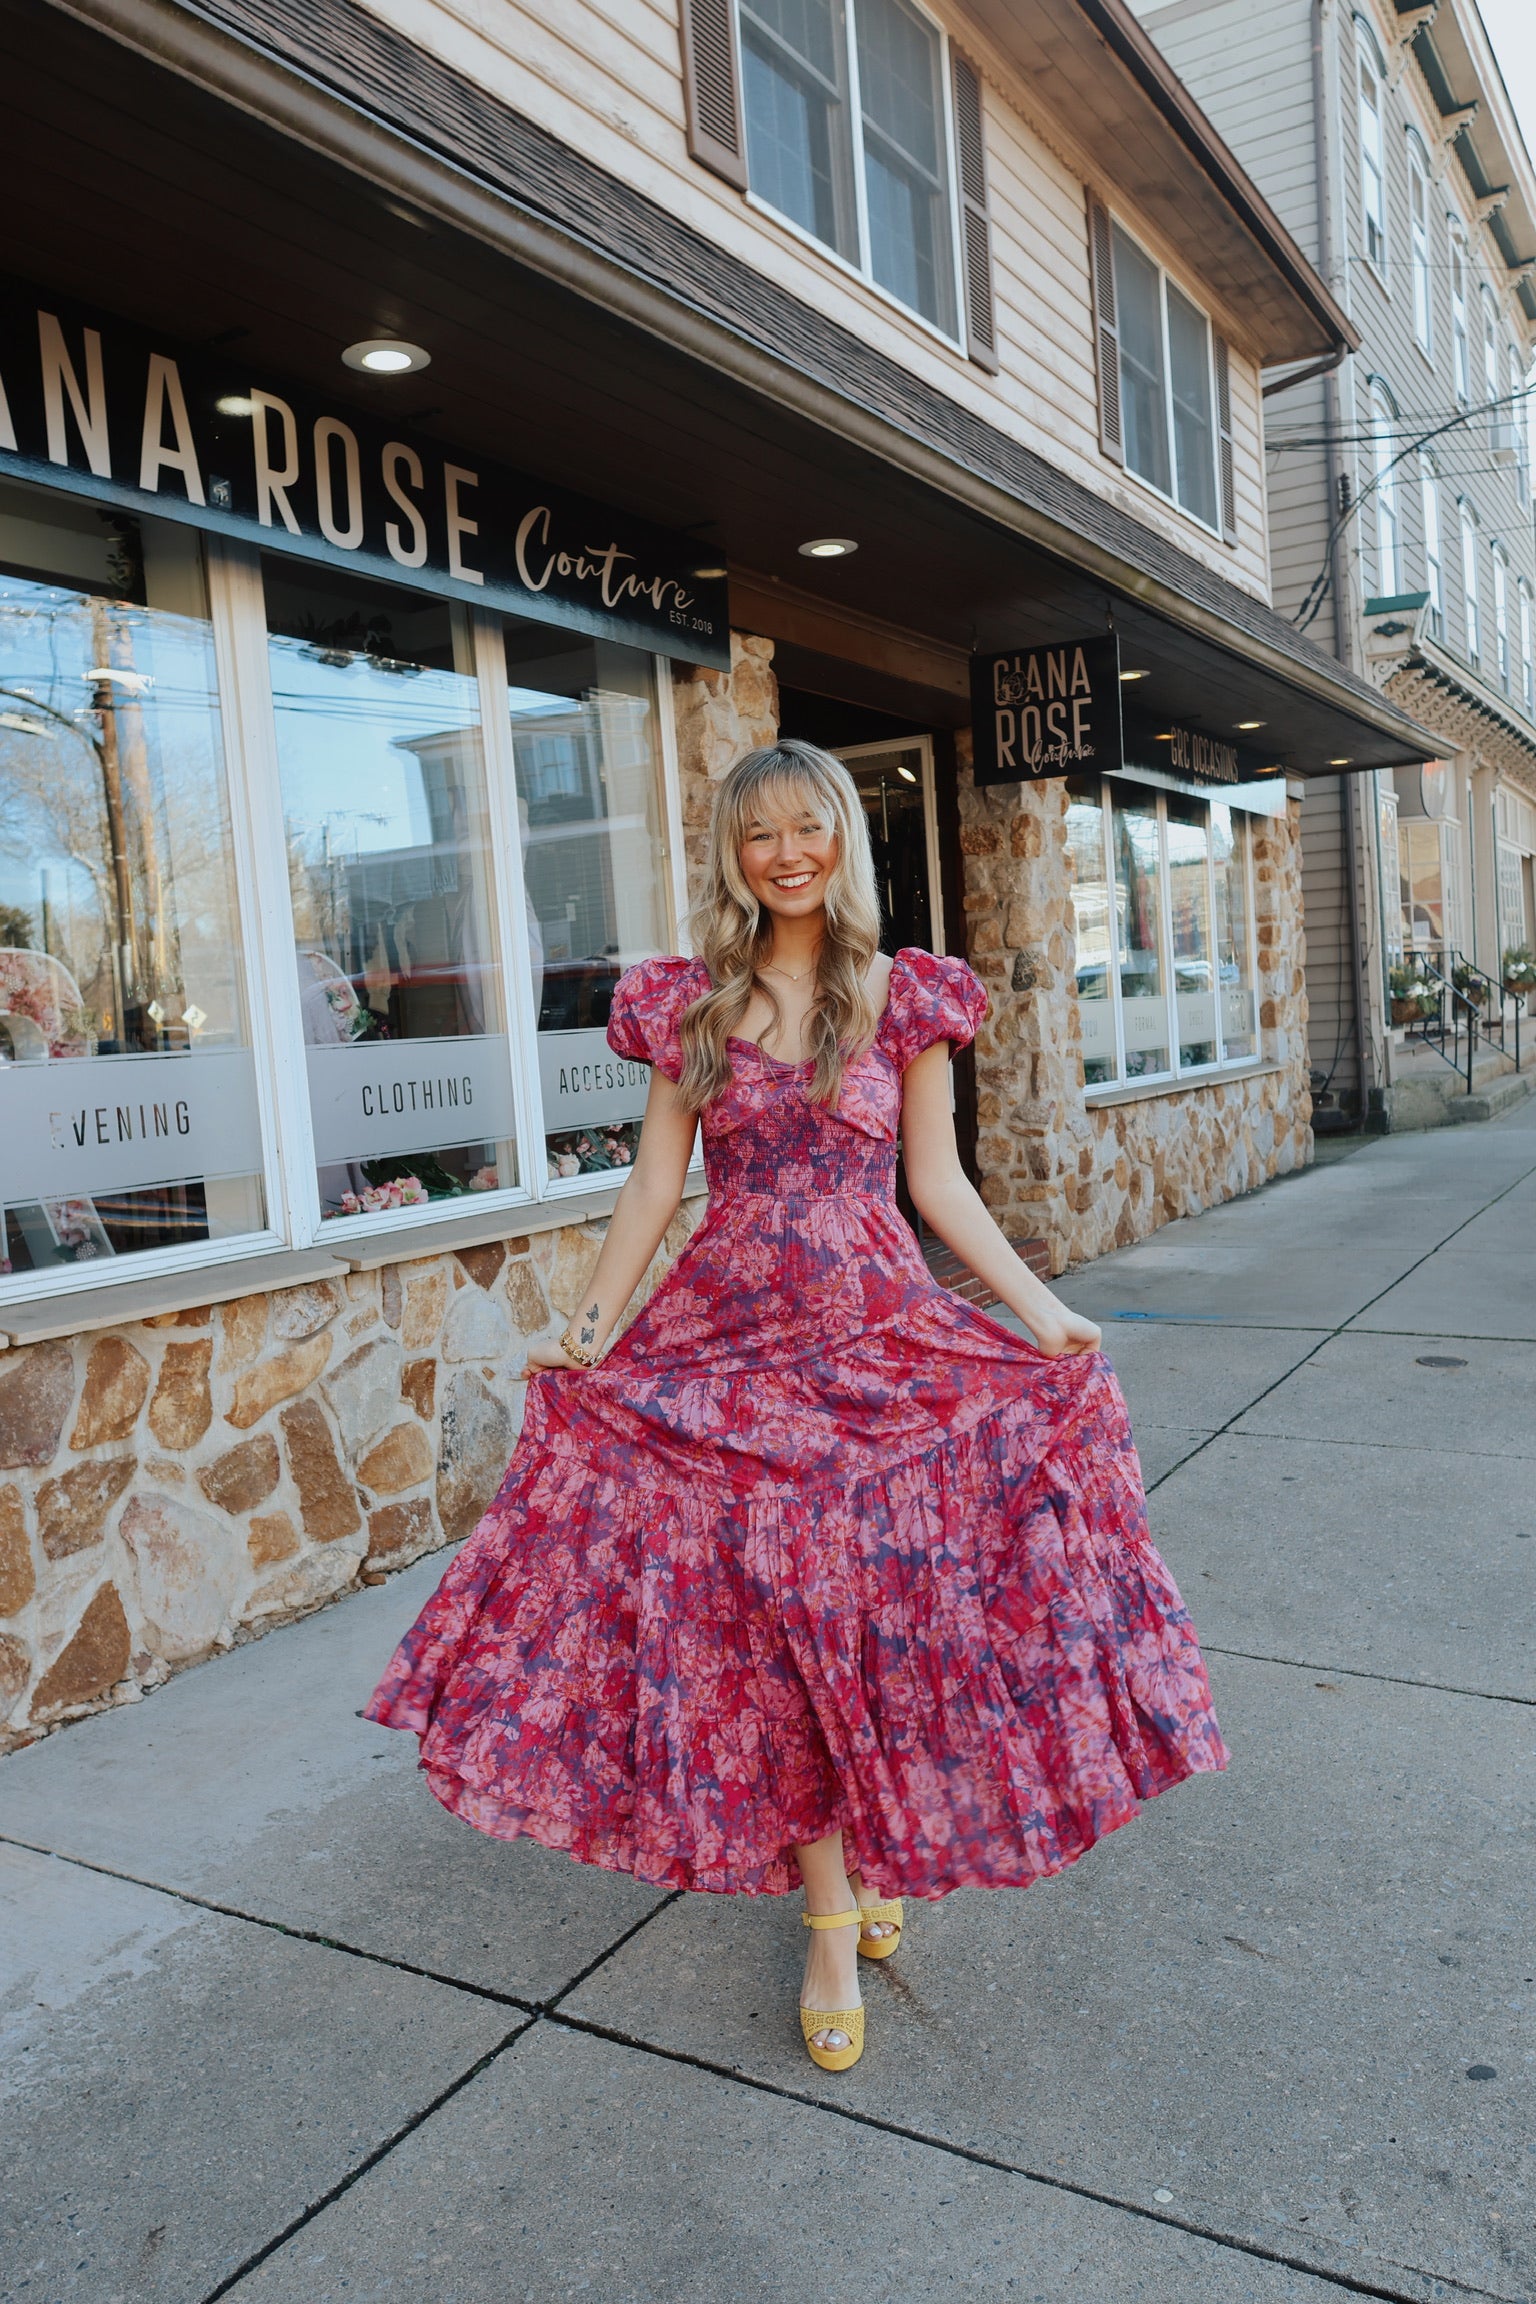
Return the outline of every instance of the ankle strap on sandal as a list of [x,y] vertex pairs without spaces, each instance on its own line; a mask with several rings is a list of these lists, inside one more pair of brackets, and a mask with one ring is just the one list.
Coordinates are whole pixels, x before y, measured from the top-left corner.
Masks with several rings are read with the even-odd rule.
[[831,1916],[802,1913],[803,1925],[816,1930],[834,1929],[862,1923],[864,1914],[856,1906],[852,1911]]

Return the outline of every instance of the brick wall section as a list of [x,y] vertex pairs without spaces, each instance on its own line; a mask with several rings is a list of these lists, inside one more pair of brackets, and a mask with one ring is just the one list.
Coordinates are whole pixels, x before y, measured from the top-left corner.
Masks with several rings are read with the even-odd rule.
[[1277,819],[1255,819],[1256,914],[1262,1054],[1278,1071],[1098,1109],[1086,1103],[1080,1062],[1063,784],[976,789],[961,738],[960,808],[969,955],[993,1002],[977,1042],[978,1154],[983,1196],[1007,1233],[1044,1239],[1054,1272],[1142,1238],[1162,1224],[1249,1190],[1311,1158],[1298,803]]

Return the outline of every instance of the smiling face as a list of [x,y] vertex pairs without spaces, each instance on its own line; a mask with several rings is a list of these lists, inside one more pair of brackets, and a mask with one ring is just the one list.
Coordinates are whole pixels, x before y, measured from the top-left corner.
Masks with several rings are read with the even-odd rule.
[[740,870],[751,892],[766,913],[785,920],[799,920],[814,916],[825,908],[829,884],[838,860],[838,835],[808,794],[787,787],[763,791],[743,831],[739,851]]

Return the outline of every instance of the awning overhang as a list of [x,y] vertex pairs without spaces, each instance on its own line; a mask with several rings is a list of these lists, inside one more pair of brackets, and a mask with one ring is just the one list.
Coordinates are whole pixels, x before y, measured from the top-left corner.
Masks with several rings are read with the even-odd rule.
[[[791,642],[803,667],[838,660],[838,619],[922,637],[927,665],[959,665],[973,648],[1024,645],[1117,627],[1142,709],[1218,735],[1253,720],[1275,767],[1297,776],[1405,764],[1435,755],[1435,740],[1395,703],[1299,636],[1263,602],[776,287],[344,0],[56,0],[43,43],[26,0],[0,0],[0,22],[12,60],[0,266],[177,337],[246,348],[254,371],[288,375],[340,403],[519,467],[699,539],[701,561],[725,561],[759,601],[766,587],[822,605],[826,646]],[[434,365],[418,379],[382,382],[340,368],[342,345],[392,333],[431,345]],[[956,725],[967,716],[959,678],[891,676],[905,709]],[[825,533],[856,536],[861,551],[840,562],[808,563],[798,544]]]

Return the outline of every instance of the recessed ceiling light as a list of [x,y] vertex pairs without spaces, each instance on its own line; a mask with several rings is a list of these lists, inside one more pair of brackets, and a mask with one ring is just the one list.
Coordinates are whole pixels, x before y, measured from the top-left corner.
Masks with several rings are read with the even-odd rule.
[[369,339],[350,345],[341,355],[344,364],[355,370],[377,374],[402,374],[420,371],[430,363],[431,355],[419,345],[396,339]]
[[1149,670],[1144,669],[1130,669],[1122,671],[1119,675],[1121,682],[1128,683],[1140,681],[1150,676]]
[[849,556],[859,549],[856,541],[848,538],[827,537],[807,541],[797,548],[801,556],[825,559]]
[[916,784],[919,780],[915,772],[905,765],[898,763],[897,768],[898,775],[907,782]]
[[1174,739],[1174,731],[1158,732],[1154,737],[1154,741],[1162,743],[1171,743]]
[[691,573],[696,580],[714,580],[726,578],[728,572],[725,566],[718,566],[713,565],[696,567]]
[[1257,719],[1250,719],[1235,723],[1236,728],[1241,731],[1252,731],[1260,729],[1265,725],[1264,721]]
[[1335,767],[1344,767],[1352,764],[1350,756],[1340,756],[1329,760],[1328,765]]
[[255,403],[250,397],[238,394],[231,394],[220,397],[216,403],[217,412],[230,417],[248,417],[254,414]]

